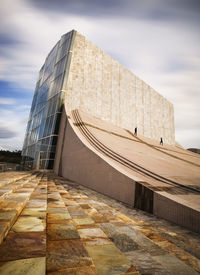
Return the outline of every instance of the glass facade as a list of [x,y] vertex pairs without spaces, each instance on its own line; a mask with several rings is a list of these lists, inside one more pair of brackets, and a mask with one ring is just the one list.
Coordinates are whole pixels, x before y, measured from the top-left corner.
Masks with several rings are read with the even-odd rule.
[[22,152],[23,160],[25,165],[31,168],[52,169],[54,161],[60,120],[61,116],[63,101],[64,97],[63,84],[66,73],[68,62],[70,62],[69,54],[72,46],[73,36],[74,31],[72,31],[60,37],[61,38],[51,51],[47,57],[44,64],[41,68],[36,86],[31,108]]

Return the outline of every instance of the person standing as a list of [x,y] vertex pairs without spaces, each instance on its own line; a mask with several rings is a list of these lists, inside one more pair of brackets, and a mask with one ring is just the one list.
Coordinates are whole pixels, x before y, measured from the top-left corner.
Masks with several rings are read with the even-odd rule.
[[161,136],[160,141],[160,145],[164,146],[163,145],[163,140]]
[[134,134],[136,137],[137,135],[137,127],[135,127]]

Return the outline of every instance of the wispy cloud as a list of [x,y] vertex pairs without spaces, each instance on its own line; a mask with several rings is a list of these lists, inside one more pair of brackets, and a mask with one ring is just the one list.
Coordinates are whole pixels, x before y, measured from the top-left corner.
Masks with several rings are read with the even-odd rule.
[[0,105],[12,105],[16,104],[16,100],[13,98],[0,97]]
[[23,109],[16,107],[9,110],[4,108],[0,108],[0,114],[1,112],[0,121],[0,146],[5,149],[12,150],[18,149],[19,150],[22,148],[25,131],[28,118],[29,109]]
[[4,126],[0,126],[0,139],[7,139],[12,138],[16,136],[16,133],[8,128]]

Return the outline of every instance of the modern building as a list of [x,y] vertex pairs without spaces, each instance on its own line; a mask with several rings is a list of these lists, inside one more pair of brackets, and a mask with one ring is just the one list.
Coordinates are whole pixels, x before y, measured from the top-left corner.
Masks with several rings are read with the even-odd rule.
[[64,102],[68,111],[76,109],[80,109],[85,112],[115,125],[129,130],[133,132],[136,126],[139,134],[159,141],[161,136],[167,144],[175,145],[174,130],[174,126],[173,105],[144,82],[95,45],[80,34],[74,30],[60,37],[61,38],[48,55],[40,71],[31,108],[22,154],[25,158],[26,163],[34,167],[38,167],[44,169],[53,169],[60,119]]
[[[79,33],[74,30],[62,36],[47,57],[39,73],[29,119],[22,153],[25,165],[39,169],[53,169],[54,173],[116,199],[129,205],[146,211],[199,232],[200,224],[200,200],[196,199],[200,191],[200,156],[176,146],[174,134],[174,124],[173,105],[143,81]],[[161,136],[165,145],[160,144]],[[137,135],[133,133],[137,127]]]

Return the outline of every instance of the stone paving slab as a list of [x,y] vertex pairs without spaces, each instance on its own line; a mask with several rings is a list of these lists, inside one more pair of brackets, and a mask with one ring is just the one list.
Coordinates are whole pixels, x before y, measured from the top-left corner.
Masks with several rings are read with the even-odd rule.
[[48,224],[47,231],[47,235],[49,240],[61,240],[80,239],[80,237],[76,228],[71,220],[66,224],[58,223],[57,224],[53,223]]
[[[16,202],[3,201],[9,205],[9,210],[0,211],[0,230],[9,230],[8,235],[0,246],[0,274],[39,274],[112,275],[122,275],[159,274],[163,275],[174,274],[200,274],[200,236],[188,230],[135,209],[131,209],[120,203],[82,186],[48,173],[37,178],[33,178],[26,182],[26,187],[20,183],[19,197],[13,196]],[[14,209],[14,203],[18,210],[19,199],[24,198],[22,194],[27,192],[26,188],[32,188],[28,200],[21,211]],[[10,221],[17,214],[18,218],[11,229]]]
[[41,234],[40,232],[10,232],[0,247],[0,262],[8,261],[27,258],[36,257],[42,257],[46,256],[46,235],[45,233]]
[[19,260],[8,262],[3,263],[1,264],[0,262],[0,274],[5,275],[9,274],[22,275],[44,275],[46,270],[46,266],[45,257],[40,257],[42,258],[32,258]]
[[[17,172],[19,173],[13,172],[14,173],[8,173],[1,173],[0,186],[0,190],[6,191],[0,198],[0,244],[6,236],[8,232],[17,219],[24,207],[28,201],[31,195],[38,183],[37,175],[33,175],[32,173],[23,173]],[[24,187],[29,182],[29,187],[24,188]],[[10,180],[9,178],[10,175]]]
[[19,180],[24,179],[29,176],[30,176],[30,173],[28,172],[24,172],[25,171],[21,172],[7,172],[1,173],[0,187],[2,188],[3,187],[9,184],[11,184],[15,182],[17,181],[15,180]]

